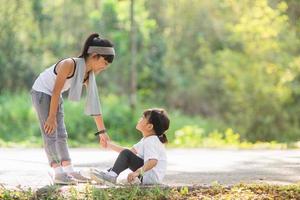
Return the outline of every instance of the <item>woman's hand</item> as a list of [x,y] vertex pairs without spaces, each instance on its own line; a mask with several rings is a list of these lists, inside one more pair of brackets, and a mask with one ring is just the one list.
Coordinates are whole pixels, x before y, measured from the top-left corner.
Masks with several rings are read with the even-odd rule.
[[132,172],[128,174],[127,180],[130,184],[133,180],[134,181],[135,178],[139,176],[139,174],[136,170],[135,172]]
[[110,139],[108,135],[106,134],[108,133],[103,133],[101,134],[100,135],[100,143],[103,148],[107,148],[107,142],[111,140]]
[[49,116],[48,117],[44,125],[44,129],[46,134],[53,134],[54,130],[56,130],[57,125],[56,118],[57,117],[53,117]]

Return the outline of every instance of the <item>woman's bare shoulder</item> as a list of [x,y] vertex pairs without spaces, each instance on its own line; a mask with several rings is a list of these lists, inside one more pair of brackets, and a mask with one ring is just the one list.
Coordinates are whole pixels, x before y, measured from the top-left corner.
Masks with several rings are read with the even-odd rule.
[[68,58],[67,58],[63,60],[56,66],[56,70],[58,73],[61,72],[68,73],[68,76],[72,75],[75,68],[75,64],[73,60],[74,59]]

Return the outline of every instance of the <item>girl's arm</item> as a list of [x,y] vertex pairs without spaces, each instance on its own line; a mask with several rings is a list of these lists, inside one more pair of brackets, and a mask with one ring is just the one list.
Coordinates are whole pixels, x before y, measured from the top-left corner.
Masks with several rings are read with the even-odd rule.
[[143,175],[144,173],[145,172],[152,169],[152,168],[156,166],[158,161],[155,159],[149,159],[142,167],[138,169],[134,172],[130,173],[127,178],[128,182],[132,182],[134,179],[140,175]]
[[[108,142],[107,144],[107,148],[108,148],[119,153],[124,150],[127,149],[127,148],[120,146],[111,142]],[[133,148],[129,149],[135,154],[137,154],[137,151]]]
[[124,150],[127,149],[123,147],[110,142],[107,143],[107,148],[108,148],[119,153]]
[[49,111],[48,117],[44,125],[45,132],[50,135],[55,130],[57,125],[56,120],[56,116],[58,108],[59,99],[61,94],[61,91],[63,87],[68,76],[72,74],[74,69],[74,64],[72,60],[70,59],[66,59],[57,65],[56,70],[57,74],[54,87],[52,93]]

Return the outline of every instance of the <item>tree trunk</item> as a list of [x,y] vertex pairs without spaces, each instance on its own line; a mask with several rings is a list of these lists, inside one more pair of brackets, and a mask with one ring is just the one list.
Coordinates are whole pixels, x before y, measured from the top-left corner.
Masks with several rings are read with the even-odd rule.
[[131,46],[131,60],[130,87],[130,106],[133,112],[135,110],[136,104],[136,100],[137,82],[136,61],[137,44],[136,37],[136,25],[134,17],[134,0],[130,0],[130,16],[131,28],[130,32]]

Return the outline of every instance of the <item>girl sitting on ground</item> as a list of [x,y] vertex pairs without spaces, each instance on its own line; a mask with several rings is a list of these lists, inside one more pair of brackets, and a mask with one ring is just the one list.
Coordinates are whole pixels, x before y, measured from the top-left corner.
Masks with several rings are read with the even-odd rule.
[[113,167],[106,171],[91,170],[91,175],[92,179],[99,183],[107,182],[115,184],[120,173],[129,168],[132,172],[128,175],[127,179],[129,183],[139,179],[142,184],[157,184],[161,183],[165,175],[167,164],[166,150],[164,144],[167,143],[167,138],[165,132],[168,130],[170,121],[165,110],[161,109],[149,109],[144,111],[142,116],[136,125],[136,129],[142,133],[143,137],[141,140],[130,149],[124,148],[109,142],[107,144],[107,148],[119,152],[119,155],[114,164]]

